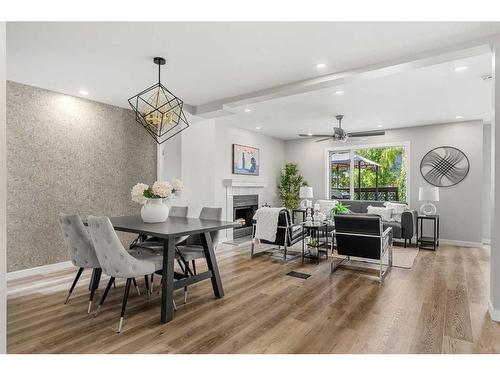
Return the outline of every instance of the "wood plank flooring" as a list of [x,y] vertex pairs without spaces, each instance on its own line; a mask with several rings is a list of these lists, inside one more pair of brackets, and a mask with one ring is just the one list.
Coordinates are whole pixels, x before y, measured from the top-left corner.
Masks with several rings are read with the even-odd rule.
[[[284,265],[264,254],[250,259],[248,245],[232,246],[223,244],[217,253],[225,294],[223,299],[214,299],[209,280],[189,288],[188,303],[184,306],[182,291],[176,291],[175,297],[178,308],[173,321],[165,325],[159,323],[159,295],[155,292],[150,300],[132,290],[122,334],[116,333],[124,285],[123,281],[117,282],[117,288],[111,290],[106,303],[97,318],[86,314],[90,272],[85,271],[67,306],[62,303],[76,271],[72,268],[48,274],[10,281],[8,285],[8,353],[500,353],[500,324],[490,320],[487,309],[489,274],[489,257],[487,249],[441,246],[437,252],[420,250],[412,269],[392,268],[383,286],[379,285],[374,273],[349,269],[341,269],[330,275],[330,261],[302,265],[299,260]],[[291,270],[313,274],[306,280],[285,276]],[[99,301],[107,280],[104,276],[94,301]],[[139,286],[145,291],[142,279]],[[205,267],[201,261],[198,270]]]

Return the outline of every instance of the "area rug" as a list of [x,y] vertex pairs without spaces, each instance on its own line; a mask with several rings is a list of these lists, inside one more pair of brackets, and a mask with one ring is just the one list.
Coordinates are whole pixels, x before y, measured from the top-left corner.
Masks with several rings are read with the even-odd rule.
[[[398,268],[411,269],[418,254],[419,249],[414,247],[408,247],[406,248],[397,246],[393,246],[393,266]],[[351,260],[362,263],[368,263],[379,264],[378,260],[372,260],[363,258],[351,257]],[[251,240],[244,241],[246,242],[235,244],[231,244],[240,248],[245,251],[250,250]],[[301,244],[300,242],[289,248],[290,253],[295,255],[299,255],[301,251]],[[256,253],[265,252],[265,248],[261,245],[256,245]],[[388,256],[387,252],[383,259],[383,263],[386,265],[388,262]],[[334,257],[338,256],[335,252]]]
[[[408,269],[411,269],[418,254],[419,249],[414,247],[406,247],[408,248],[393,246],[393,266],[396,267]],[[357,262],[364,263],[368,263],[379,264],[379,260],[374,260],[362,258],[352,257],[350,259]],[[383,264],[386,265],[388,264],[388,253],[386,253],[383,259]],[[333,256],[337,256],[336,252]]]

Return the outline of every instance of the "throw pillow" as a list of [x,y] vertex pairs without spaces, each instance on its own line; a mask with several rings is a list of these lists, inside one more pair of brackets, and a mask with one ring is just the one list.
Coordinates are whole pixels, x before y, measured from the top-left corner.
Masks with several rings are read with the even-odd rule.
[[381,216],[383,222],[384,221],[393,221],[392,217],[393,209],[385,207],[375,207],[371,205],[367,207],[367,213],[369,214],[373,214]]
[[320,212],[326,215],[327,216],[331,215],[330,214],[331,209],[335,207],[337,203],[337,201],[335,200],[317,200],[316,203],[320,205]]
[[402,213],[408,209],[408,206],[404,203],[384,202],[384,206],[387,208],[393,209],[393,212],[392,217],[395,221],[400,223],[401,221],[401,217]]

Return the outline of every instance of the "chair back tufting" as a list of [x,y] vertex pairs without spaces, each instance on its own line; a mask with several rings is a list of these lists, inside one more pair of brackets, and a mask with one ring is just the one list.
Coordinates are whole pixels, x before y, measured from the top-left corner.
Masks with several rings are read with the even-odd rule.
[[58,216],[58,221],[64,241],[68,251],[69,256],[74,266],[86,268],[99,268],[100,264],[89,234],[82,221],[79,215],[75,215],[60,213]]
[[138,259],[129,254],[124,248],[115,231],[108,217],[102,217],[88,216],[89,231],[94,247],[102,269],[107,275],[119,278],[126,278],[137,277],[154,273],[155,271],[154,263],[149,262]]

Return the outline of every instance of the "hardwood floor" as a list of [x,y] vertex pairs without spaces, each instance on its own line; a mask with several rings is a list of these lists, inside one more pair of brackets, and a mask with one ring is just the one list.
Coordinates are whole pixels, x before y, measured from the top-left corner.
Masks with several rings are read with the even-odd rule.
[[[86,314],[90,272],[85,271],[67,306],[63,302],[76,270],[72,269],[15,280],[8,283],[8,353],[496,353],[500,352],[500,324],[490,320],[487,310],[489,274],[489,255],[486,249],[441,246],[437,252],[420,250],[412,269],[393,268],[381,287],[371,272],[342,269],[330,275],[330,261],[301,265],[300,260],[284,265],[264,254],[250,260],[248,246],[223,245],[217,253],[225,294],[223,299],[214,299],[209,280],[189,288],[188,304],[182,305],[182,291],[176,291],[175,297],[178,308],[173,321],[165,325],[159,323],[159,295],[155,292],[150,300],[131,291],[124,327],[121,334],[116,334],[124,283],[117,281],[117,288],[111,290],[106,303],[97,318]],[[285,276],[291,270],[313,274],[306,280]],[[99,300],[107,280],[104,276],[95,300]],[[144,290],[143,280],[139,285]]]

